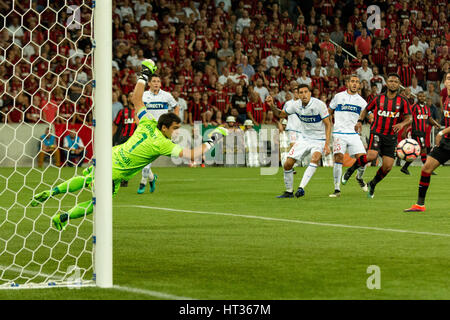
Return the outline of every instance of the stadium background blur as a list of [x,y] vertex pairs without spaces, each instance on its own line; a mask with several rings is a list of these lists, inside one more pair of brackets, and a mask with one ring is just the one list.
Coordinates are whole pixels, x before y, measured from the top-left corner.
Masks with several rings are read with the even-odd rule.
[[[442,102],[447,95],[442,80],[443,73],[449,70],[449,19],[450,6],[445,0],[355,1],[317,0],[305,1],[232,1],[214,0],[198,2],[194,1],[171,1],[113,0],[113,102],[113,119],[127,102],[127,95],[134,88],[141,61],[148,57],[156,61],[162,82],[162,89],[173,93],[180,105],[180,113],[186,125],[201,120],[205,126],[221,124],[230,115],[235,117],[239,126],[250,117],[258,128],[261,124],[278,124],[279,119],[273,116],[263,102],[267,94],[274,95],[280,109],[289,97],[291,86],[300,83],[310,84],[314,96],[328,103],[336,92],[344,90],[344,76],[356,72],[362,81],[361,95],[368,101],[383,89],[382,76],[392,71],[400,74],[405,89],[401,92],[413,103],[415,94],[423,89],[427,94],[427,102],[435,119],[442,121]],[[3,54],[0,58],[0,123],[40,122],[54,125],[58,134],[62,134],[66,127],[75,127],[92,122],[92,86],[93,82],[91,31],[91,1],[73,0],[70,5],[79,6],[79,24],[70,25],[64,1],[37,0],[30,3],[13,2],[1,2],[0,11],[5,16],[0,39]],[[368,5],[378,5],[381,10],[381,29],[368,30]],[[210,120],[204,116],[208,110],[213,115]]]

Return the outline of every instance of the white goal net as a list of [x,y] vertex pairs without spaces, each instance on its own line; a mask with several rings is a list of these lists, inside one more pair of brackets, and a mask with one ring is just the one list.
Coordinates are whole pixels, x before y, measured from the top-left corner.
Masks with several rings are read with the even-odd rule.
[[0,204],[0,288],[19,288],[23,287],[95,284],[94,255],[94,215],[89,215],[70,223],[64,232],[56,230],[52,223],[52,216],[59,212],[66,212],[77,203],[93,199],[93,191],[85,188],[76,193],[66,193],[53,197],[35,207],[31,206],[32,197],[44,190],[49,190],[75,175],[81,175],[83,169],[91,165],[94,154],[94,102],[93,93],[95,88],[93,62],[95,46],[93,30],[94,8],[95,1],[81,0],[26,0],[22,1],[8,1],[0,3]]

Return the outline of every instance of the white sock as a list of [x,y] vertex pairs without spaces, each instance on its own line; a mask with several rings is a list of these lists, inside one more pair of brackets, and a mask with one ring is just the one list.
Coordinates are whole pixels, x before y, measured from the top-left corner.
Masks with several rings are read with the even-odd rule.
[[147,184],[148,180],[153,181],[154,177],[154,176],[151,170],[151,164],[148,164],[142,171],[141,185],[142,184]]
[[293,184],[294,178],[293,171],[292,169],[290,170],[284,170],[284,182],[286,187],[286,191],[289,192],[293,192]]
[[340,184],[342,173],[342,163],[335,162],[333,168],[333,172],[334,180],[335,190],[340,190]]
[[365,173],[366,166],[362,166],[364,167],[359,167],[357,170],[357,179],[363,179],[364,171]]
[[300,187],[304,189],[314,174],[317,168],[317,165],[313,163],[310,163],[308,167],[306,169],[303,175],[300,185]]

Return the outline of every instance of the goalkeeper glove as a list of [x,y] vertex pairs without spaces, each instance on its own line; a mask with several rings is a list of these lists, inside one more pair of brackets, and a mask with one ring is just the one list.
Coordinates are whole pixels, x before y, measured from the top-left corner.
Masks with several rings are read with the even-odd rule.
[[157,68],[157,67],[154,62],[150,59],[147,59],[143,61],[141,65],[141,71],[139,77],[139,79],[141,79],[145,81],[146,82],[148,82],[148,79],[156,72]]
[[219,141],[225,136],[227,136],[228,132],[226,128],[222,127],[217,127],[208,135],[208,139],[204,142],[206,143],[210,146],[208,147],[211,148]]

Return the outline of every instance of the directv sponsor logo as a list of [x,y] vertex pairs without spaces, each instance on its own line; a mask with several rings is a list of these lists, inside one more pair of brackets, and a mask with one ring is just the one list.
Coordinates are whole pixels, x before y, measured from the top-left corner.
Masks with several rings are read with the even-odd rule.
[[151,110],[168,109],[168,103],[162,102],[144,102],[145,108]]
[[359,114],[361,113],[361,107],[356,105],[352,105],[346,104],[344,105],[340,104],[336,107],[336,111],[342,111],[353,112]]
[[321,121],[322,121],[322,119],[320,115],[297,115],[299,119],[303,122],[308,123],[317,123]]

